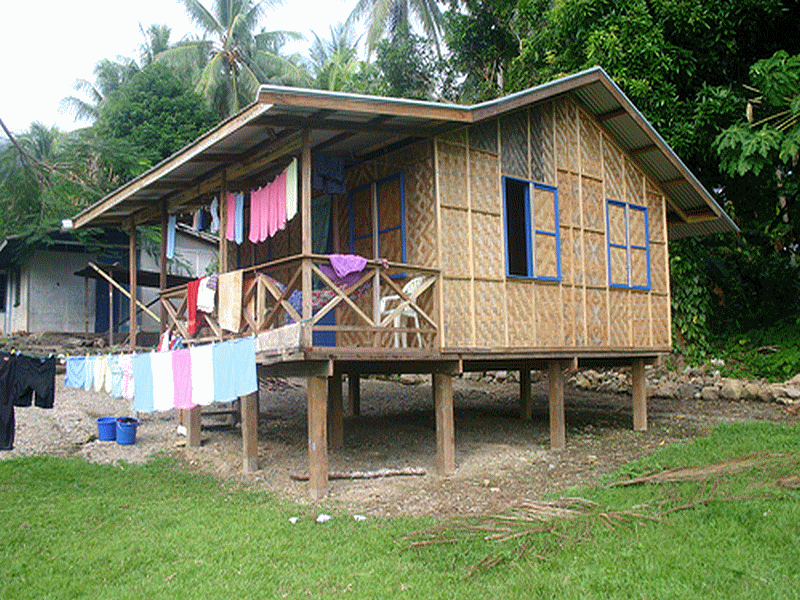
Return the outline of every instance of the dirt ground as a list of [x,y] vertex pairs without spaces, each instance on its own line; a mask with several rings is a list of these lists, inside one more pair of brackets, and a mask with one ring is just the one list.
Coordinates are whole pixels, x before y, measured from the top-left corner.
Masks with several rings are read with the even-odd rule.
[[413,467],[426,469],[427,475],[358,480],[331,480],[328,496],[319,503],[311,503],[306,483],[290,479],[290,474],[307,472],[307,441],[305,391],[302,380],[274,380],[260,390],[259,471],[246,476],[242,471],[240,427],[223,426],[212,417],[203,416],[203,447],[189,450],[180,446],[186,439],[176,432],[176,412],[142,414],[134,446],[97,441],[97,417],[132,415],[130,402],[100,393],[64,388],[62,375],[57,377],[55,409],[18,408],[15,450],[0,453],[0,459],[27,454],[75,455],[96,462],[142,462],[159,453],[174,456],[185,467],[276,494],[277,498],[299,503],[311,514],[323,508],[370,516],[483,514],[497,512],[523,499],[532,499],[594,481],[631,460],[647,455],[665,444],[684,443],[708,433],[717,423],[748,420],[798,420],[782,406],[772,403],[649,399],[649,432],[633,432],[630,395],[580,391],[568,386],[566,392],[567,448],[558,451],[549,449],[546,380],[533,384],[534,420],[519,420],[519,388],[517,383],[486,383],[457,378],[453,381],[456,443],[456,474],[441,478],[435,472],[436,435],[430,382],[410,385],[383,379],[362,379],[361,416],[346,418],[344,448],[329,451],[329,469],[342,471]]

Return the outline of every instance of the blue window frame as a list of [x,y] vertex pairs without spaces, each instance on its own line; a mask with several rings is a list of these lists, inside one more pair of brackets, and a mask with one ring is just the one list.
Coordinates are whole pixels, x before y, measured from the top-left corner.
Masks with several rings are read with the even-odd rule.
[[646,207],[610,199],[606,200],[606,215],[608,279],[610,287],[646,290],[651,290],[648,213]]
[[[350,253],[370,254],[366,258],[382,257],[394,261],[406,263],[406,235],[404,174],[400,173],[354,188],[348,192],[349,213]],[[386,249],[382,249],[382,243],[399,234],[400,256],[383,256]],[[377,231],[373,230],[372,215],[377,215]],[[397,248],[397,244],[387,244]]]
[[555,187],[526,180],[503,176],[505,243],[507,276],[550,281],[561,281],[560,235],[559,224],[558,191]]

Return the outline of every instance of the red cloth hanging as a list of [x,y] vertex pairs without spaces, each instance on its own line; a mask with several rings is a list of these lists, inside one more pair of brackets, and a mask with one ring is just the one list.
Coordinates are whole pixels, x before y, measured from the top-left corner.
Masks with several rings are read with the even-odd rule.
[[197,304],[197,298],[201,280],[190,281],[187,285],[187,331],[189,335],[195,335],[205,323],[205,318],[201,313],[198,317]]

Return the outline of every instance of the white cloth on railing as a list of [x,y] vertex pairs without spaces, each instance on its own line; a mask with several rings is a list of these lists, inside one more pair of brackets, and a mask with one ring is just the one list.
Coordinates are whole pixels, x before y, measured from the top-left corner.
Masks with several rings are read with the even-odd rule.
[[228,331],[238,332],[241,324],[242,298],[242,288],[243,278],[242,271],[234,271],[227,273],[220,273],[218,280],[219,306],[218,314],[220,327]]
[[209,286],[210,277],[205,277],[200,280],[200,284],[198,288],[197,301],[197,309],[206,313],[212,313],[214,309],[216,289]]

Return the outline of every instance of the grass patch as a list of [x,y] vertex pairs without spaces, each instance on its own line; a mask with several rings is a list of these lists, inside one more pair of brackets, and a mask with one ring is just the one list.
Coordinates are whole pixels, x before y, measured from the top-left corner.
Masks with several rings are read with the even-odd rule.
[[[666,515],[659,522],[640,519],[598,520],[595,513],[548,522],[549,530],[531,531],[505,541],[484,540],[484,532],[467,531],[485,522],[474,519],[448,527],[454,542],[408,549],[400,540],[432,525],[428,520],[406,519],[354,521],[350,515],[338,515],[323,525],[312,521],[319,509],[278,504],[270,495],[225,485],[214,478],[182,472],[165,459],[146,465],[92,465],[76,459],[29,457],[0,461],[0,548],[4,557],[0,598],[232,598],[331,597],[380,598],[403,596],[433,598],[800,598],[800,491],[787,489],[757,500],[707,503]],[[704,464],[758,451],[800,457],[800,426],[782,424],[727,425],[692,444],[669,447],[647,459],[630,464],[616,478],[624,479],[668,468]],[[607,512],[645,512],[650,507],[698,496],[702,483],[592,488],[575,492]],[[730,475],[716,482],[715,493],[724,494],[749,487],[760,475],[752,470]],[[294,526],[287,521],[293,514],[303,518]]]

